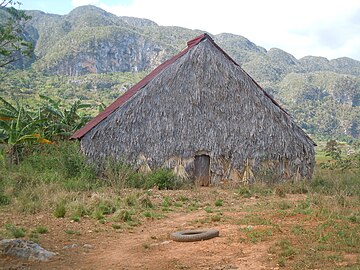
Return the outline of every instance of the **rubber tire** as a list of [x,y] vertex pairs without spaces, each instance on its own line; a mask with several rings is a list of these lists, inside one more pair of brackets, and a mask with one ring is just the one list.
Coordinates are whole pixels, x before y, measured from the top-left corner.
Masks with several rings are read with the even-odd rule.
[[197,241],[208,240],[212,238],[220,236],[219,235],[219,231],[215,229],[212,229],[208,230],[190,230],[174,232],[175,233],[170,234],[170,238],[175,241],[182,242],[190,242]]

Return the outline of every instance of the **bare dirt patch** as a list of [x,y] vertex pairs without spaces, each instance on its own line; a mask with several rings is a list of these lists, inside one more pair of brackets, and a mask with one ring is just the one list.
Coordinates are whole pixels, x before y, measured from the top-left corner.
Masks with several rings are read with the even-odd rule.
[[[114,229],[112,222],[100,223],[92,217],[84,217],[78,222],[74,222],[67,218],[56,218],[50,213],[41,213],[33,215],[19,215],[10,209],[1,209],[1,226],[11,222],[17,226],[21,226],[30,230],[40,225],[45,226],[49,229],[48,233],[40,235],[39,242],[45,249],[58,253],[55,258],[47,262],[32,262],[11,258],[4,255],[0,255],[0,269],[212,269],[216,270],[235,269],[280,269],[278,256],[273,252],[275,244],[286,236],[296,224],[317,224],[316,220],[301,214],[294,214],[289,218],[285,218],[270,210],[280,202],[285,201],[294,204],[305,199],[306,195],[289,195],[285,198],[270,196],[258,198],[241,198],[230,190],[223,190],[203,189],[195,191],[158,191],[151,196],[153,202],[160,201],[165,197],[173,198],[181,194],[189,198],[197,198],[200,203],[198,209],[190,210],[185,207],[171,207],[171,211],[164,212],[165,217],[159,218],[142,218],[140,225],[128,228]],[[214,228],[220,230],[220,236],[206,241],[190,242],[177,242],[170,240],[170,233],[181,230]],[[359,254],[348,254],[340,264],[356,263]],[[214,206],[215,198],[222,198],[224,205],[218,207]],[[206,210],[206,206],[210,207],[213,211]],[[287,260],[292,260],[292,256],[288,256]]]
[[[211,224],[220,231],[220,237],[204,241],[186,243],[176,242],[169,239],[169,233],[186,228],[204,227],[202,226],[188,226],[194,220],[205,217],[204,211],[199,210],[189,213],[181,213],[171,214],[165,219],[149,221],[129,232],[116,232],[108,227],[100,232],[92,232],[92,224],[96,229],[97,225],[86,222],[78,224],[67,224],[61,220],[55,220],[53,230],[58,230],[41,239],[42,246],[58,253],[58,257],[46,263],[26,262],[3,257],[1,265],[4,268],[19,267],[27,269],[136,269],[271,269],[270,264],[266,260],[269,243],[261,243],[256,245],[239,243],[240,234],[238,226],[229,224]],[[82,235],[66,235],[63,231],[70,228],[81,231]],[[52,222],[47,224],[50,228]]]

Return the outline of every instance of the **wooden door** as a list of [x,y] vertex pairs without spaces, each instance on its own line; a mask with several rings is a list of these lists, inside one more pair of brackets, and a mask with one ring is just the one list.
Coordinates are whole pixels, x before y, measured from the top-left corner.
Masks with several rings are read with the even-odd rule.
[[194,164],[195,170],[194,168],[195,181],[196,185],[203,186],[209,186],[210,180],[210,157],[207,155],[197,155],[199,156],[195,156]]

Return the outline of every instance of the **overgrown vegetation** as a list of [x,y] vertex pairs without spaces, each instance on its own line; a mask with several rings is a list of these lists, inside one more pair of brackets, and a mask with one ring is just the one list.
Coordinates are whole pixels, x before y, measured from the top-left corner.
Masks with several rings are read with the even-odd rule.
[[123,72],[100,74],[90,74],[74,77],[55,75],[48,75],[31,70],[21,70],[8,71],[6,77],[1,78],[0,96],[13,103],[17,100],[26,100],[28,105],[32,105],[40,101],[39,95],[44,95],[52,97],[57,97],[70,102],[77,100],[81,100],[84,102],[93,104],[95,109],[103,103],[108,104],[118,98],[120,94],[142,79],[147,74],[144,72],[135,73],[127,72]]
[[54,142],[68,139],[72,134],[90,120],[91,116],[81,111],[92,106],[89,104],[84,104],[78,100],[68,107],[61,104],[61,100],[57,101],[47,96],[40,96],[43,102],[34,107],[27,106],[18,102],[14,105],[0,97],[0,143],[5,145],[3,152],[8,153],[4,156],[9,158],[10,163],[17,164],[23,157],[26,150],[25,146],[39,144],[50,144]]
[[[55,217],[64,217],[66,213],[65,206],[65,201],[56,201],[56,198],[49,194],[83,191],[94,191],[105,188],[109,188],[120,193],[123,188],[139,188],[148,189],[152,188],[163,189],[172,189],[181,187],[181,183],[170,170],[162,169],[155,170],[147,174],[137,172],[129,166],[121,163],[109,163],[100,179],[95,169],[92,165],[86,162],[85,158],[80,152],[79,146],[78,142],[70,141],[60,142],[52,144],[40,144],[24,147],[27,153],[23,160],[18,164],[14,164],[7,162],[3,155],[0,165],[0,169],[3,173],[0,176],[0,198],[1,205],[16,204],[19,210],[34,213],[46,209],[53,209]],[[79,208],[73,216],[81,216],[86,212],[79,207]],[[152,202],[143,199],[142,204],[150,206]],[[106,212],[102,207],[101,212]],[[49,201],[45,202],[46,197]]]

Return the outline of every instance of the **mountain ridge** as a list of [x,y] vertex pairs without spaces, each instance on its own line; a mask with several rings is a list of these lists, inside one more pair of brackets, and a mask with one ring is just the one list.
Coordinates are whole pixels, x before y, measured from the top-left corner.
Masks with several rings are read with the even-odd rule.
[[[37,30],[39,37],[37,40],[33,35],[33,41],[35,44],[35,53],[38,60],[51,51],[51,47],[55,46],[57,40],[67,43],[65,36],[82,28],[82,34],[86,29],[89,31],[93,28],[109,27],[110,26],[122,28],[122,30],[132,31],[158,40],[179,50],[186,44],[186,41],[206,31],[195,30],[174,26],[161,26],[152,20],[125,16],[117,16],[100,8],[90,5],[77,7],[65,15],[61,15],[46,13],[39,11],[25,11],[34,18],[27,25],[27,32],[30,26]],[[301,72],[303,68],[305,72],[320,71],[333,71],[337,73],[348,74],[360,76],[360,62],[354,59],[347,57],[343,57],[330,60],[324,57],[312,56],[307,56],[297,59],[292,55],[278,48],[272,48],[268,50],[259,46],[242,36],[229,33],[222,33],[215,35],[209,33],[217,43],[223,48],[241,65],[247,62],[250,62],[254,55],[266,57],[274,58],[271,54],[275,51],[282,51],[282,57],[291,58],[300,68],[296,70]],[[173,50],[164,47],[163,49],[168,58],[170,57]],[[41,21],[47,21],[46,26],[39,24],[37,19],[41,13]],[[156,67],[156,63],[150,63],[149,69]],[[51,34],[44,30],[52,28]],[[132,70],[117,70],[123,72]]]

